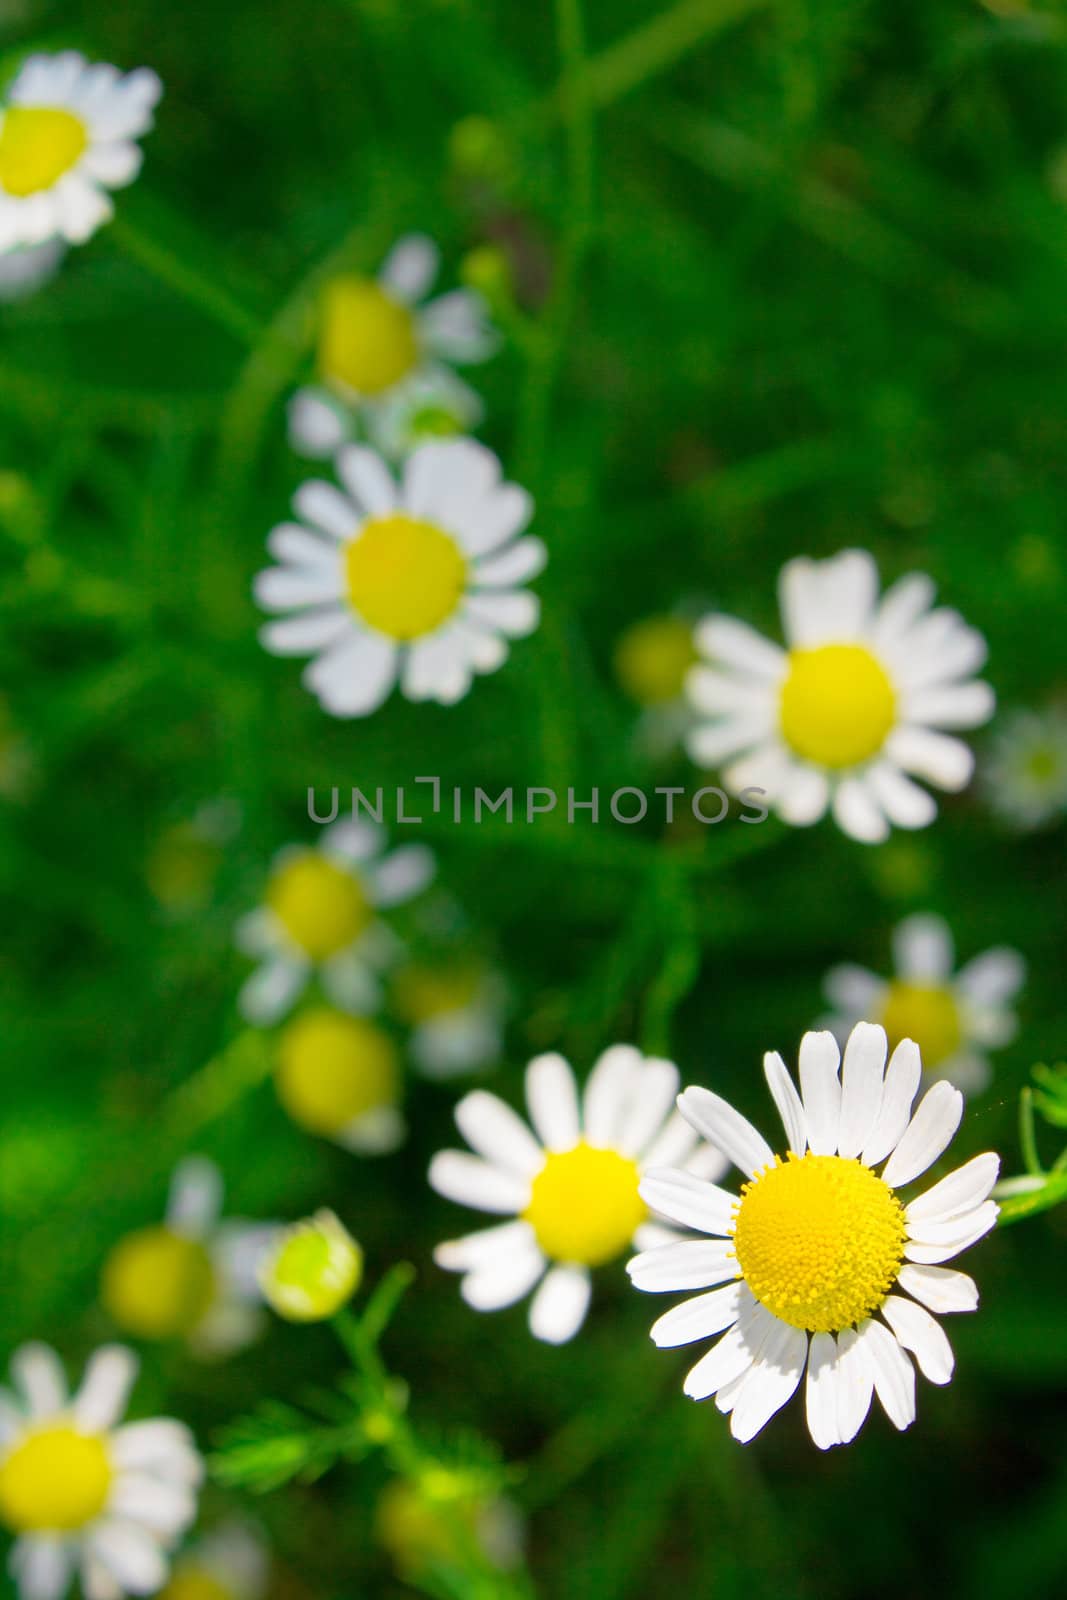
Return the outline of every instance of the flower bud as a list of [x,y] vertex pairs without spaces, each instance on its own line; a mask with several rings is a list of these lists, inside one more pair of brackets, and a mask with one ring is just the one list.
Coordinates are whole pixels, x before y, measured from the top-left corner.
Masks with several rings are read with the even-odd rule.
[[268,1303],[279,1316],[294,1322],[324,1321],[336,1314],[356,1292],[362,1277],[363,1251],[333,1212],[321,1209],[313,1218],[301,1222],[283,1232],[261,1268],[259,1278],[261,1289]]

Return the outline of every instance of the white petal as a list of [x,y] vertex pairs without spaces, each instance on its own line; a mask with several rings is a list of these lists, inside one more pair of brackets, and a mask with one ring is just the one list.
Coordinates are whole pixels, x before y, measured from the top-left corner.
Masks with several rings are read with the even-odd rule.
[[266,568],[255,575],[252,586],[254,598],[261,608],[268,611],[285,611],[337,602],[341,597],[341,585],[338,573],[325,566],[296,568],[287,566]]
[[125,1410],[130,1392],[137,1375],[139,1362],[130,1350],[120,1346],[105,1346],[96,1351],[89,1361],[82,1384],[73,1402],[73,1414],[79,1426],[88,1432],[101,1432],[112,1428]]
[[[677,1110],[672,1113],[653,1143],[643,1154],[642,1164],[645,1169],[663,1167],[686,1168],[698,1147],[698,1136]],[[716,1179],[724,1174],[721,1170],[715,1173],[703,1172],[699,1175]],[[587,1113],[586,1122],[587,1133],[589,1126]]]
[[689,1370],[683,1385],[683,1393],[695,1400],[706,1399],[747,1371],[757,1357],[763,1342],[777,1320],[754,1300],[746,1286],[742,1286],[741,1300],[742,1310],[737,1323]]
[[407,1122],[397,1107],[383,1105],[371,1109],[356,1118],[332,1136],[335,1142],[343,1148],[361,1154],[374,1156],[392,1153],[402,1145],[407,1135]]
[[915,1419],[915,1370],[895,1337],[881,1323],[868,1318],[858,1329],[856,1352],[861,1352],[870,1372],[875,1391],[889,1419],[897,1430],[905,1430]]
[[332,459],[346,442],[351,426],[342,404],[321,390],[305,387],[294,394],[287,405],[287,434],[291,448],[299,454],[318,460]]
[[257,1026],[270,1026],[286,1013],[306,984],[309,971],[307,963],[283,957],[263,963],[246,981],[239,992],[238,1005],[242,1015]]
[[584,1089],[582,1113],[584,1132],[587,1141],[596,1147],[613,1147],[620,1135],[631,1087],[642,1067],[644,1057],[639,1050],[629,1045],[620,1044],[610,1047],[599,1056],[590,1073]]
[[415,844],[398,848],[366,873],[369,896],[376,907],[389,908],[404,904],[425,890],[433,880],[436,872],[436,861],[433,853],[427,846]]
[[882,647],[894,642],[932,605],[935,593],[933,581],[925,574],[910,574],[901,578],[887,590],[883,597],[871,630],[871,640],[874,645]]
[[52,1348],[39,1342],[32,1342],[19,1347],[12,1356],[10,1366],[12,1379],[31,1419],[48,1418],[65,1409],[68,1397],[66,1378],[62,1364]]
[[786,655],[780,648],[745,624],[729,616],[716,614],[707,617],[698,625],[694,636],[697,649],[710,660],[718,660],[742,674],[750,674],[768,683],[777,682],[786,670]]
[[524,529],[533,516],[534,503],[527,491],[516,485],[508,483],[496,487],[486,494],[467,503],[461,516],[457,517],[453,525],[457,537],[470,559],[483,557],[505,545]]
[[404,471],[402,503],[411,515],[441,522],[461,539],[469,554],[483,553],[468,547],[463,531],[482,502],[488,503],[500,486],[500,461],[488,448],[473,439],[431,440],[419,445],[408,458]]
[[834,967],[826,974],[823,987],[828,1001],[848,1019],[860,1020],[878,1014],[886,992],[886,982],[858,965],[845,963]]
[[335,485],[323,480],[309,480],[299,487],[293,498],[294,509],[301,518],[342,543],[352,540],[359,530],[362,519],[356,507]]
[[204,1476],[202,1463],[194,1447],[192,1434],[185,1425],[174,1420],[163,1418],[125,1425],[112,1434],[109,1447],[115,1465],[123,1470],[144,1471],[173,1482],[197,1486]]
[[459,1204],[494,1213],[509,1214],[522,1212],[529,1200],[529,1185],[512,1173],[488,1164],[465,1152],[446,1150],[433,1156],[429,1171],[429,1182],[438,1193]]
[[318,697],[323,709],[338,717],[356,717],[368,715],[377,709],[388,696],[396,680],[398,654],[395,642],[380,635],[361,631],[354,631],[344,636],[318,656],[304,672],[303,681]]
[[830,800],[830,784],[825,774],[814,768],[796,764],[780,784],[775,799],[775,807],[782,820],[792,826],[805,827],[813,825],[823,817]]
[[962,790],[970,780],[974,767],[974,756],[968,747],[959,740],[926,728],[902,725],[889,734],[884,753],[906,771],[942,789],[952,792]]
[[905,829],[916,830],[929,826],[937,816],[937,803],[926,791],[920,788],[889,762],[881,761],[871,766],[866,773],[866,781],[877,803],[892,824]]
[[572,1070],[563,1057],[554,1053],[546,1053],[531,1061],[526,1072],[525,1085],[527,1105],[534,1129],[545,1148],[551,1151],[571,1150],[580,1140],[581,1128],[577,1088]]
[[421,300],[429,291],[438,273],[440,258],[438,249],[434,241],[424,234],[411,234],[403,237],[394,245],[379,273],[379,281],[397,300],[409,305]]
[[770,1332],[757,1359],[746,1376],[734,1402],[731,1419],[731,1435],[741,1443],[748,1443],[790,1399],[799,1385],[808,1352],[807,1332],[779,1323]]
[[690,1086],[679,1096],[678,1105],[682,1113],[704,1138],[722,1152],[748,1177],[754,1177],[759,1170],[774,1164],[774,1153],[763,1137],[744,1116],[721,1097],[702,1087]]
[[747,749],[761,740],[770,721],[769,709],[767,716],[758,721],[750,717],[726,719],[718,722],[699,724],[690,731],[686,739],[686,747],[691,758],[696,764],[713,767]]
[[961,1216],[944,1221],[923,1223],[910,1230],[908,1240],[905,1246],[905,1255],[910,1260],[924,1264],[935,1264],[950,1259],[972,1245],[985,1235],[995,1224],[999,1211],[997,1204],[990,1200]]
[[895,1148],[908,1125],[912,1105],[922,1077],[921,1057],[918,1048],[912,1040],[903,1040],[893,1052],[885,1076],[881,1104],[874,1127],[862,1151],[862,1160],[867,1166],[875,1167]]
[[889,836],[889,827],[882,809],[864,780],[855,777],[843,780],[834,792],[832,806],[834,817],[842,831],[859,842],[872,844],[882,842]]
[[342,483],[356,505],[369,516],[379,517],[387,514],[395,509],[398,497],[398,487],[386,464],[376,452],[365,446],[352,444],[342,449],[337,458],[337,471]]
[[408,653],[402,680],[402,691],[406,698],[415,702],[430,700],[447,705],[455,704],[469,691],[472,671],[468,656],[468,645],[460,626],[447,624],[435,633],[414,641]]
[[88,1536],[87,1545],[93,1556],[110,1571],[124,1590],[133,1595],[149,1595],[161,1588],[167,1577],[167,1566],[156,1540],[146,1531],[135,1523],[115,1518],[104,1521],[94,1526]]
[[645,1151],[656,1139],[671,1113],[678,1090],[679,1076],[677,1067],[671,1061],[652,1058],[645,1061],[632,1087],[630,1104],[621,1129],[616,1147],[619,1154],[641,1160]]
[[736,1277],[739,1271],[733,1242],[701,1239],[676,1241],[644,1250],[627,1264],[627,1271],[635,1288],[647,1292],[673,1292],[707,1288]]
[[766,1052],[764,1056],[764,1073],[771,1093],[783,1122],[789,1149],[800,1157],[807,1151],[807,1123],[802,1101],[779,1052]]
[[419,334],[431,353],[438,358],[460,364],[481,362],[489,358],[497,347],[498,339],[487,320],[485,303],[475,291],[460,289],[439,296],[423,309],[419,317]]
[[956,986],[971,1002],[994,1008],[1012,1002],[1025,980],[1027,964],[1019,952],[1009,947],[997,947],[987,951],[966,964],[957,975]]
[[9,1569],[16,1583],[20,1600],[61,1600],[68,1590],[73,1574],[73,1551],[61,1536],[46,1534],[34,1534],[20,1537],[12,1548],[9,1558]]
[[85,151],[82,163],[83,169],[95,180],[111,188],[121,188],[131,183],[140,171],[143,157],[140,148],[133,143],[125,140],[117,140],[92,145]]
[[741,1310],[744,1285],[739,1280],[687,1300],[659,1317],[650,1330],[650,1336],[658,1348],[672,1348],[715,1336],[736,1322]]
[[505,1308],[525,1297],[542,1276],[545,1266],[545,1259],[537,1246],[531,1243],[524,1248],[514,1250],[478,1267],[463,1278],[460,1291],[465,1302],[475,1310],[487,1312]]
[[268,535],[267,548],[280,564],[309,568],[314,571],[329,571],[333,576],[339,595],[342,591],[341,568],[341,556],[336,543],[294,522],[277,524]]
[[539,538],[526,537],[519,540],[500,553],[475,563],[472,577],[475,586],[504,587],[524,584],[538,575],[547,563],[547,549]]
[[369,949],[370,939],[365,935],[358,947],[343,950],[321,963],[318,974],[323,990],[332,1004],[355,1015],[370,1016],[382,1006],[382,985],[363,953]]
[[806,1417],[811,1438],[819,1449],[825,1450],[841,1442],[838,1427],[838,1383],[837,1379],[838,1349],[833,1336],[828,1333],[813,1333],[810,1342],[806,1386]]
[[900,1345],[914,1354],[920,1370],[929,1381],[938,1385],[945,1385],[950,1381],[954,1368],[954,1359],[951,1346],[942,1328],[928,1312],[914,1301],[890,1294],[882,1305],[881,1312]]
[[147,1474],[124,1474],[117,1479],[110,1496],[108,1510],[113,1514],[144,1526],[147,1530],[168,1541],[175,1539],[194,1521],[196,1514],[196,1497],[188,1486],[171,1484]]
[[183,1159],[175,1170],[171,1180],[165,1220],[172,1229],[193,1238],[205,1236],[221,1216],[223,1203],[223,1181],[221,1171],[216,1163],[204,1157],[190,1156]]
[[59,230],[71,244],[86,243],[96,231],[114,215],[114,208],[106,193],[101,189],[84,173],[76,169],[60,180],[55,189],[55,199],[60,222]]
[[810,1148],[816,1154],[836,1154],[840,1124],[841,1090],[838,1074],[840,1050],[832,1034],[823,1031],[806,1033],[802,1039],[799,1052],[799,1075]]
[[503,590],[497,591],[470,592],[465,601],[464,614],[478,623],[498,629],[509,638],[523,638],[535,631],[540,619],[540,602],[536,596],[524,590]]
[[323,606],[317,610],[300,612],[265,624],[259,631],[260,642],[269,653],[281,656],[296,656],[313,654],[332,645],[352,628],[350,615],[339,606]]
[[910,1230],[923,1237],[924,1224],[949,1220],[973,1210],[988,1197],[999,1174],[1000,1160],[996,1154],[986,1153],[976,1157],[943,1179],[906,1207],[905,1216]]
[[455,1116],[458,1127],[473,1150],[492,1164],[507,1169],[526,1179],[532,1178],[544,1165],[544,1153],[521,1118],[498,1097],[477,1089],[464,1097],[455,1108]]
[[882,1172],[882,1178],[891,1187],[902,1187],[928,1169],[939,1157],[954,1137],[962,1118],[964,1102],[960,1092],[944,1081],[933,1085],[924,1097]]
[[846,1329],[839,1335],[837,1343],[838,1351],[835,1374],[837,1409],[837,1429],[839,1442],[846,1445],[856,1436],[869,1411],[874,1388],[872,1367],[859,1348],[859,1337],[855,1329]]
[[908,981],[923,984],[939,984],[947,981],[951,974],[954,962],[954,951],[951,933],[945,920],[937,915],[920,913],[904,920],[897,928],[893,936],[893,953],[895,966],[898,976]]
[[697,665],[688,672],[685,685],[687,698],[697,711],[710,716],[743,716],[764,713],[769,701],[766,684],[732,676],[705,666]]
[[841,1106],[838,1153],[845,1158],[857,1158],[873,1130],[880,1110],[887,1051],[887,1041],[884,1029],[876,1024],[860,1022],[853,1029],[845,1046],[842,1070]]
[[588,1271],[582,1267],[555,1264],[547,1273],[531,1303],[529,1321],[531,1331],[536,1338],[552,1344],[562,1344],[570,1340],[579,1330],[586,1316],[591,1294],[591,1281]]
[[532,1228],[525,1220],[519,1219],[482,1229],[458,1239],[443,1242],[434,1249],[434,1262],[445,1270],[463,1272],[477,1271],[494,1261],[525,1253],[536,1240]]
[[650,1208],[677,1223],[714,1236],[726,1236],[732,1233],[734,1215],[738,1205],[737,1197],[711,1183],[679,1170],[665,1168],[650,1170],[644,1174],[639,1187],[640,1194]]
[[906,720],[924,726],[947,729],[969,729],[981,725],[991,717],[995,708],[995,698],[990,686],[980,680],[972,683],[925,689],[908,695],[903,709]]
[[968,1275],[955,1270],[932,1265],[906,1264],[899,1270],[898,1284],[931,1311],[941,1314],[963,1313],[977,1309],[979,1299],[977,1287]]

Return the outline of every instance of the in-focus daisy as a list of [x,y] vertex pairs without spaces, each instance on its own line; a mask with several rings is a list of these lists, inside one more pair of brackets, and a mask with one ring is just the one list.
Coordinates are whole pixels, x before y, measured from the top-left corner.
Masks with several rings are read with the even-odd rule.
[[1054,705],[1042,710],[1019,710],[1001,719],[984,767],[984,786],[989,805],[1012,826],[1023,832],[1040,828],[1067,815],[1067,706]]
[[377,913],[409,901],[431,882],[435,868],[432,853],[422,845],[408,845],[386,854],[386,834],[371,820],[342,820],[325,829],[315,847],[289,846],[275,858],[263,904],[237,926],[238,947],[261,963],[240,992],[239,1005],[246,1018],[259,1026],[273,1024],[288,1010],[316,972],[328,999],[344,1010],[367,1013],[376,1010],[382,998],[378,973],[397,953],[398,941]]
[[113,207],[107,191],[129,185],[139,172],[143,155],[135,141],[152,128],[152,114],[162,92],[159,77],[146,67],[124,75],[111,65],[90,63],[74,50],[54,55],[34,55],[25,62],[10,87],[0,117],[0,250],[38,245],[55,237],[81,244],[113,216]]
[[0,302],[11,302],[28,298],[54,277],[64,256],[66,247],[61,239],[53,238],[36,245],[15,248],[0,252]]
[[687,1088],[678,1100],[682,1113],[702,1137],[715,1142],[746,1177],[739,1196],[680,1171],[653,1170],[641,1181],[642,1198],[674,1221],[712,1236],[644,1252],[627,1268],[637,1288],[652,1291],[704,1290],[661,1316],[651,1331],[655,1344],[668,1348],[723,1335],[689,1372],[683,1390],[696,1401],[715,1396],[718,1409],[731,1415],[731,1433],[745,1443],[793,1396],[806,1370],[807,1427],[819,1449],[850,1441],[861,1427],[875,1392],[894,1426],[904,1430],[915,1418],[915,1363],[932,1383],[947,1384],[955,1366],[951,1347],[934,1315],[976,1309],[977,1287],[966,1274],[942,1266],[992,1228],[999,1208],[988,1198],[1000,1168],[997,1155],[980,1154],[907,1204],[898,1194],[937,1161],[953,1138],[962,1116],[963,1096],[947,1082],[936,1083],[911,1114],[922,1071],[918,1047],[910,1039],[897,1046],[886,1068],[887,1042],[883,1028],[863,1022],[851,1034],[843,1056],[830,1032],[805,1034],[799,1051],[799,1095],[778,1053],[765,1055],[766,1078],[786,1131],[786,1154],[777,1155],[752,1124],[724,1100],[703,1088]]
[[714,1178],[726,1168],[717,1151],[699,1145],[698,1137],[673,1109],[679,1073],[671,1062],[645,1057],[632,1046],[617,1045],[603,1053],[593,1068],[581,1099],[571,1066],[557,1053],[534,1058],[526,1071],[526,1101],[534,1131],[505,1102],[482,1090],[469,1093],[456,1108],[456,1123],[475,1154],[452,1150],[437,1153],[430,1166],[430,1184],[449,1200],[514,1219],[439,1246],[434,1253],[439,1266],[463,1274],[461,1295],[475,1310],[490,1311],[513,1304],[535,1288],[528,1320],[534,1336],[557,1345],[575,1336],[584,1321],[591,1294],[591,1270],[623,1255],[631,1242],[645,1247],[675,1236],[652,1217],[637,1188],[644,1170],[673,1162]]
[[507,987],[501,975],[477,961],[414,962],[398,970],[393,985],[393,1005],[399,1017],[410,1027],[409,1048],[416,1067],[428,1078],[443,1079],[493,1066],[500,1056],[507,1005]]
[[123,1332],[145,1340],[185,1340],[193,1352],[203,1357],[221,1357],[248,1345],[261,1332],[264,1321],[256,1277],[260,1262],[277,1232],[276,1225],[222,1219],[223,1181],[217,1165],[201,1157],[188,1157],[179,1164],[172,1178],[165,1222],[127,1233],[112,1250],[103,1269],[100,1294],[105,1308]]
[[384,1154],[396,1148],[405,1135],[405,1124],[399,1105],[401,1083],[397,1048],[390,1036],[374,1023],[327,1006],[315,1006],[303,1012],[287,1024],[279,1040],[274,1082],[283,1108],[299,1127],[361,1154]]
[[[478,292],[463,288],[427,301],[439,269],[439,253],[433,241],[422,235],[409,235],[397,242],[376,280],[353,274],[340,275],[327,284],[321,310],[317,364],[322,387],[298,391],[289,411],[290,441],[296,450],[311,457],[328,458],[354,436],[361,420],[373,442],[390,454],[389,442],[404,432],[396,406],[410,415],[418,412],[420,391],[428,414],[456,419],[447,432],[462,431],[481,417],[480,400],[450,370],[452,366],[484,362],[494,351],[498,340],[488,321],[486,304]],[[423,433],[442,430],[431,425]]]
[[199,1540],[176,1560],[170,1579],[160,1594],[159,1600],[260,1600],[267,1590],[269,1575],[269,1558],[265,1538],[254,1526],[242,1521],[234,1520],[225,1523]]
[[684,692],[688,675],[698,658],[694,641],[694,621],[673,613],[646,617],[628,627],[617,640],[614,656],[615,674],[624,692],[642,711],[637,733],[637,746],[653,757],[663,757],[682,743],[694,720]]
[[16,1536],[8,1566],[22,1600],[61,1600],[77,1573],[86,1600],[118,1600],[122,1595],[153,1595],[167,1579],[167,1554],[194,1519],[203,1466],[188,1429],[175,1420],[159,1419],[118,1426],[137,1372],[136,1357],[117,1345],[100,1348],[89,1361],[80,1390],[70,1398],[62,1365],[52,1349],[38,1343],[17,1349],[10,1363],[13,1391],[0,1390],[0,1522]]
[[972,678],[987,656],[985,642],[955,611],[933,607],[934,584],[919,573],[901,578],[879,601],[877,568],[869,553],[851,549],[825,561],[794,559],[781,572],[780,599],[786,650],[729,616],[711,615],[696,629],[697,646],[709,664],[694,668],[687,683],[692,705],[706,721],[692,731],[687,744],[694,761],[723,767],[724,783],[735,793],[758,786],[784,821],[801,827],[818,821],[830,806],[841,830],[863,843],[884,841],[892,825],[919,829],[936,816],[936,802],[911,777],[952,792],[964,788],[974,771],[971,749],[945,730],[972,728],[989,719],[995,701],[988,685]]
[[917,914],[900,923],[893,936],[894,976],[886,980],[854,964],[837,966],[826,975],[825,992],[836,1013],[826,1023],[842,1042],[860,1019],[877,1019],[887,1031],[890,1049],[907,1037],[918,1043],[927,1080],[942,1077],[970,1096],[987,1088],[992,1072],[986,1051],[1004,1046],[1014,1037],[1018,1022],[1010,1006],[1026,978],[1022,955],[1007,947],[992,948],[954,972],[954,944],[948,924],[937,915]]
[[531,634],[540,619],[537,598],[521,587],[541,571],[547,555],[539,538],[516,538],[531,517],[533,503],[523,489],[501,481],[499,461],[488,449],[468,439],[425,443],[410,456],[398,484],[375,451],[352,445],[341,451],[336,464],[345,492],[321,480],[304,484],[293,501],[301,523],[284,523],[272,531],[267,547],[280,564],[257,575],[254,594],[264,610],[293,613],[264,627],[260,639],[272,654],[315,656],[302,680],[329,713],[345,717],[365,716],[382,704],[398,681],[406,698],[452,704],[467,694],[473,675],[497,671],[508,655],[507,639]]

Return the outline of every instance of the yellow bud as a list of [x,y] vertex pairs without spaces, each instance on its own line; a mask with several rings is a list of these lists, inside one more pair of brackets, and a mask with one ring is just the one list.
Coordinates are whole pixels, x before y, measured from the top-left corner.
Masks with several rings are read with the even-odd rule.
[[513,176],[515,169],[514,155],[507,138],[500,127],[489,118],[481,115],[471,115],[454,124],[449,137],[449,154],[452,167],[461,177],[501,186],[506,185]]
[[279,1316],[294,1322],[311,1322],[325,1320],[336,1314],[356,1292],[362,1277],[363,1251],[333,1212],[321,1209],[313,1218],[303,1221],[284,1231],[261,1268],[259,1280],[265,1299]]

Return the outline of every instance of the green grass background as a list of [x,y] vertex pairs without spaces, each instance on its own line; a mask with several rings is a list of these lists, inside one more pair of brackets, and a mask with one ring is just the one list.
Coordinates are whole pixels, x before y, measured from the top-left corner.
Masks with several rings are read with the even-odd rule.
[[[91,0],[3,9],[1,60],[73,43],[94,58],[156,67],[166,89],[140,183],[119,200],[120,222],[71,256],[59,280],[27,305],[0,310],[0,683],[37,767],[31,794],[0,812],[1,1345],[45,1336],[73,1363],[110,1331],[94,1300],[100,1262],[120,1231],[158,1216],[172,1159],[192,1147],[221,1161],[235,1211],[287,1216],[330,1203],[364,1240],[372,1273],[409,1258],[419,1275],[386,1343],[422,1421],[480,1431],[530,1471],[514,1492],[530,1510],[530,1560],[540,1594],[563,1597],[1052,1595],[1067,1568],[1065,1212],[996,1235],[975,1254],[984,1307],[951,1325],[959,1371],[946,1391],[920,1383],[919,1423],[903,1437],[875,1416],[853,1448],[818,1456],[795,1404],[743,1451],[713,1409],[682,1400],[685,1354],[655,1353],[646,1338],[653,1305],[604,1271],[586,1332],[564,1352],[535,1345],[518,1310],[477,1318],[428,1255],[459,1216],[425,1186],[428,1156],[451,1138],[451,1088],[411,1085],[411,1142],[387,1162],[357,1161],[290,1128],[266,1084],[241,1090],[221,1053],[238,1032],[233,921],[255,901],[272,851],[303,835],[306,785],[396,785],[428,771],[468,787],[643,783],[610,654],[625,624],[690,594],[773,629],[775,573],[790,555],[868,546],[889,578],[920,567],[987,637],[1001,705],[1034,703],[1065,687],[1067,428],[1067,21],[1060,6],[912,0],[585,0],[590,65],[583,94],[567,94],[548,0],[192,0]],[[793,1058],[829,963],[852,958],[885,969],[890,928],[911,909],[941,909],[966,956],[1007,941],[1030,961],[1021,1032],[958,1141],[963,1155],[994,1146],[1019,1170],[1014,1110],[1032,1062],[1064,1056],[1064,828],[1021,839],[1002,831],[973,793],[947,802],[931,831],[865,850],[830,830],[711,828],[679,845],[656,828],[438,829],[441,875],[512,982],[516,1013],[495,1087],[515,1097],[522,1063],[538,1048],[561,1046],[581,1068],[617,1037],[671,1050],[687,1079],[712,1083],[766,1124],[771,1111],[757,1065],[769,1046]],[[544,629],[454,711],[392,702],[367,723],[335,724],[258,644],[249,582],[304,470],[284,443],[284,397],[310,369],[317,286],[338,262],[373,269],[395,236],[414,227],[441,241],[450,275],[467,249],[491,240],[508,249],[537,338],[529,351],[512,340],[476,380],[488,400],[487,440],[537,496],[536,529],[549,545]],[[368,1533],[380,1475],[373,1463],[267,1498],[257,1508],[278,1557],[280,1594],[328,1599],[400,1592]],[[221,1369],[150,1351],[139,1400],[189,1418],[203,1441],[258,1400],[329,1380],[337,1359],[325,1333],[276,1326],[265,1343]],[[145,870],[164,830],[220,794],[239,801],[244,819],[196,916],[163,916]],[[492,124],[492,172],[473,176],[453,129],[474,115]],[[240,1503],[212,1489],[209,1514]]]

